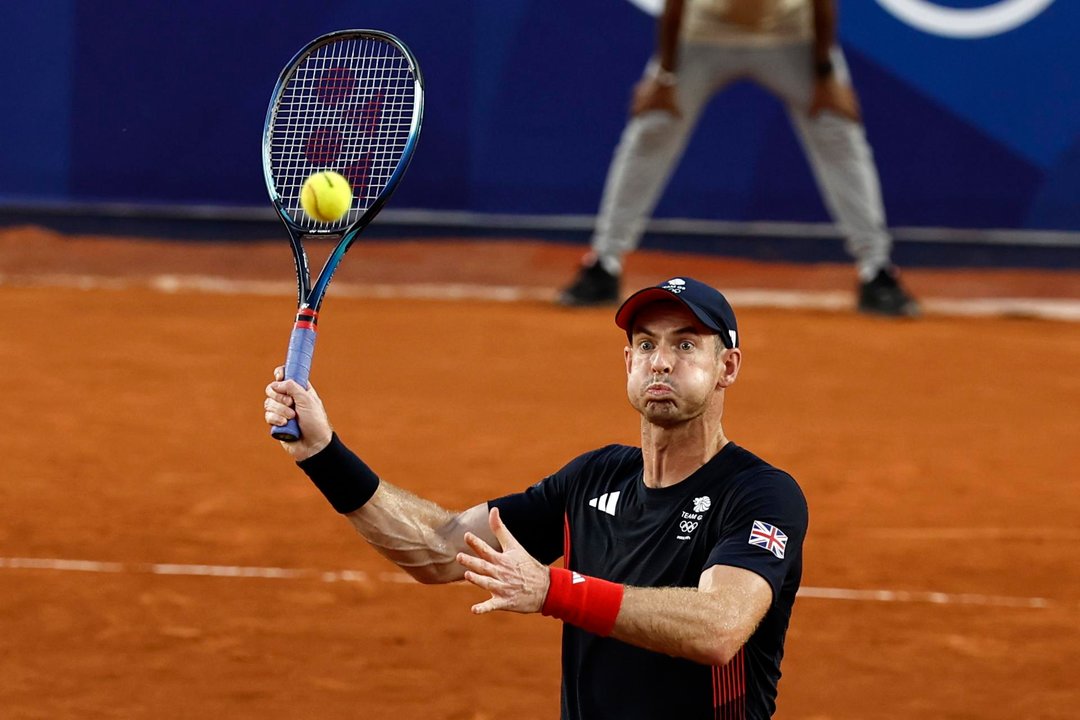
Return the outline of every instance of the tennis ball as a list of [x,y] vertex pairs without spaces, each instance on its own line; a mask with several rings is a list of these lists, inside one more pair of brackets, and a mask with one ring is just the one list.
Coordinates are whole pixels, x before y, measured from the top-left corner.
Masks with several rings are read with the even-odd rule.
[[337,221],[349,211],[353,198],[352,191],[348,182],[341,174],[331,171],[322,171],[309,176],[303,184],[300,197],[302,209],[314,220],[328,223]]

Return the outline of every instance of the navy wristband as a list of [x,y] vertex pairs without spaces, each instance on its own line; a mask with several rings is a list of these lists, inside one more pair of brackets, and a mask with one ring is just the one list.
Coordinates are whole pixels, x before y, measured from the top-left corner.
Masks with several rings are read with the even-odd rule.
[[337,512],[345,514],[355,511],[367,503],[377,490],[380,481],[378,477],[364,462],[345,446],[335,432],[328,446],[314,455],[297,463],[327,499]]

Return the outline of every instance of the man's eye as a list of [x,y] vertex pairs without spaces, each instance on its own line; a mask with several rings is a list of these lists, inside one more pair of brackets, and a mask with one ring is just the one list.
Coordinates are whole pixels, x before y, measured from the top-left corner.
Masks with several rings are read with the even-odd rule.
[[692,342],[688,341],[682,341],[679,346],[681,350],[686,351],[693,350],[695,346]]
[[644,352],[650,352],[654,347],[653,342],[645,340],[647,341],[640,341],[638,346],[640,350]]

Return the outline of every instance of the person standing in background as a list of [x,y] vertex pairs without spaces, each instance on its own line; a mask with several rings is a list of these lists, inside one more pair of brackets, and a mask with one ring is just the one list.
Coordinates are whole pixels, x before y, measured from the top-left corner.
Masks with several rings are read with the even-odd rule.
[[620,280],[624,257],[638,247],[648,219],[656,205],[708,100],[732,81],[750,79],[783,101],[801,142],[828,210],[839,226],[858,272],[857,307],[862,312],[891,316],[917,316],[920,307],[900,283],[897,269],[891,262],[892,239],[886,227],[878,175],[861,120],[860,108],[836,34],[836,0],[666,0],[658,25],[657,48],[634,90],[630,117],[608,172],[592,244],[574,281],[561,292],[557,301],[564,306],[614,305],[620,298]]

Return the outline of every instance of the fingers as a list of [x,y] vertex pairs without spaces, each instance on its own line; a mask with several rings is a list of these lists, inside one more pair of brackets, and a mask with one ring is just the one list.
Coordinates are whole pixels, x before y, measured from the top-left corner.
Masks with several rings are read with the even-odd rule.
[[267,386],[268,396],[272,396],[272,392],[287,398],[279,401],[296,409],[307,417],[314,411],[321,413],[323,405],[321,399],[312,386],[305,388],[295,381],[290,379],[271,383]]
[[303,389],[299,384],[292,380],[278,380],[266,385],[265,392],[267,398],[264,402],[264,409],[268,412],[273,412],[288,418],[294,417],[297,413],[292,409],[297,407],[298,401],[303,405],[312,405],[307,401],[308,395],[317,402],[319,401],[318,395],[314,392],[313,388]]
[[466,545],[476,556],[463,552],[457,554],[456,560],[464,569],[464,579],[477,587],[490,593],[491,597],[486,601],[472,606],[472,613],[479,614],[500,610],[524,613],[539,611],[546,593],[547,570],[519,546],[503,523],[497,509],[493,508],[489,515],[489,524],[504,546],[499,552],[483,539],[470,532],[465,533],[464,538]]
[[494,595],[497,590],[503,589],[503,584],[497,580],[489,576],[468,571],[464,575],[464,579],[476,586],[489,592]]
[[267,423],[274,426],[281,426],[296,415],[295,411],[291,406],[293,402],[291,397],[274,391],[272,387],[268,385],[266,389],[266,397],[264,401],[264,418]]
[[499,554],[484,541],[471,533],[466,533],[465,542],[481,557],[477,557],[464,553],[458,553],[456,560],[465,569],[464,580],[492,594],[492,598],[483,603],[473,606],[472,611],[477,614],[481,614],[508,607],[508,603],[503,597],[511,588],[500,576],[503,572],[498,564],[488,561],[498,559]]
[[494,571],[496,568],[485,562],[464,554],[459,554],[458,562],[466,567],[485,567],[480,573],[468,569],[463,576],[466,581],[491,594],[489,599],[471,607],[471,612],[479,615],[498,610],[511,608],[513,604],[504,596],[510,588],[505,583],[486,573]]
[[300,395],[311,390],[304,388],[294,380],[277,380],[271,383],[267,386],[268,390],[272,390],[275,392],[290,396],[290,397]]
[[264,414],[265,423],[272,426],[280,426],[295,418],[300,424],[302,436],[301,442],[282,443],[294,458],[302,459],[318,452],[329,444],[332,438],[333,430],[320,397],[312,386],[304,387],[293,379],[283,379],[283,370],[280,366],[274,369],[274,380],[265,387]]
[[[467,569],[463,576],[466,581],[490,593],[492,597],[485,601],[472,606],[471,612],[478,615],[501,609],[506,606],[506,602],[500,599],[500,593],[506,592],[506,584],[493,577],[498,569],[492,564],[479,558],[460,552],[457,556],[457,562]],[[490,550],[489,546],[481,540],[480,542]],[[467,541],[471,534],[466,534]],[[475,541],[479,539],[472,536]]]
[[293,399],[290,395],[280,392],[276,389],[277,383],[272,383],[266,386],[265,391],[268,400],[272,401],[275,403],[286,406],[292,406],[294,403]]
[[497,507],[492,507],[489,513],[489,524],[500,544],[504,552],[513,547],[517,547],[518,544],[516,540],[502,521]]
[[273,372],[274,380],[267,385],[264,392],[264,420],[270,427],[281,427],[293,419],[299,423],[302,434],[298,442],[281,442],[282,447],[296,460],[303,460],[321,451],[332,441],[333,431],[322,402],[312,386],[305,388],[293,379],[285,379],[284,367],[278,365]]
[[[481,538],[470,532],[466,532],[464,536],[465,543],[475,552],[477,556],[491,562],[496,561],[500,553],[493,548],[485,541]],[[465,554],[464,557],[472,557]]]
[[497,601],[497,599],[493,597],[484,602],[472,606],[470,611],[474,614],[479,615],[502,609],[503,609],[504,604]]
[[[279,365],[274,371],[275,380],[267,385],[265,389],[264,412],[264,421],[269,425],[276,427],[284,425],[290,420],[297,417],[297,397],[304,398],[305,391],[299,384],[292,380],[283,380],[284,368]],[[317,395],[311,393],[317,400]]]
[[[291,395],[284,391],[287,385],[279,380],[268,384],[265,389],[264,412],[264,418],[266,423],[273,426],[281,426],[297,415],[293,407],[295,402]],[[282,368],[275,368],[275,377],[279,376]]]
[[456,557],[456,561],[468,570],[483,573],[490,576],[495,574],[496,570],[496,566],[492,563],[479,557],[474,556],[463,552],[459,552]]
[[279,426],[284,424],[290,419],[296,417],[297,413],[292,407],[271,397],[264,399],[264,416],[268,424]]

